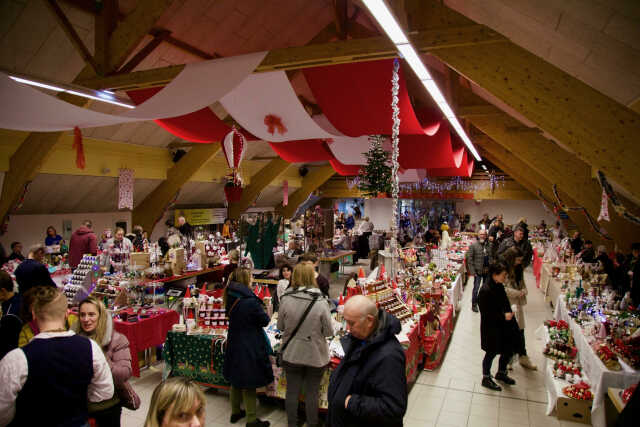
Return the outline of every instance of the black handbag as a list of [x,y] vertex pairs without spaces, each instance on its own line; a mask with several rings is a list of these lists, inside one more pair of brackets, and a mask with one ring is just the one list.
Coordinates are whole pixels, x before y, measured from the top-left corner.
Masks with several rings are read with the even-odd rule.
[[279,350],[275,354],[276,367],[281,367],[282,363],[282,358],[285,350],[290,342],[294,337],[309,313],[311,309],[319,297],[321,295],[314,295],[313,300],[309,304],[302,316],[299,322],[293,331],[287,342],[282,345]]

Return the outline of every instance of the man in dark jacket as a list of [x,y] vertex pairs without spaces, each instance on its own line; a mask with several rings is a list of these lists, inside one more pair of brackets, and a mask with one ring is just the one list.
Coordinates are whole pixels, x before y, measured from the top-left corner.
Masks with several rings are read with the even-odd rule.
[[50,286],[56,288],[57,286],[51,277],[48,269],[44,262],[45,248],[39,244],[29,250],[29,258],[22,262],[16,269],[14,274],[19,287],[20,294],[23,295],[31,288],[37,286]]
[[474,281],[472,297],[472,309],[474,312],[478,312],[478,292],[482,284],[486,279],[486,274],[488,270],[488,267],[493,260],[493,242],[487,239],[487,230],[480,230],[478,234],[478,240],[472,244],[466,254],[466,265],[469,273],[474,277]]
[[10,351],[18,347],[18,338],[23,323],[20,317],[21,301],[21,295],[14,291],[14,283],[10,276],[6,271],[0,270],[0,301],[2,308],[2,315],[0,318],[0,360]]
[[502,258],[507,249],[513,246],[517,247],[522,251],[523,255],[523,261],[522,264],[524,269],[531,263],[533,252],[532,247],[529,241],[524,238],[525,234],[525,231],[522,227],[518,226],[511,237],[503,240],[498,249],[496,254],[498,258]]
[[596,262],[596,254],[591,240],[585,240],[583,249],[579,254],[579,256],[584,263],[592,263]]
[[92,222],[89,220],[84,220],[81,227],[78,228],[71,236],[69,247],[69,264],[71,269],[75,269],[80,262],[84,254],[97,255],[97,240],[96,236],[92,230]]
[[345,355],[340,364],[331,376],[328,392],[329,405],[326,423],[330,426],[402,426],[407,406],[408,394],[405,370],[405,357],[403,348],[394,336],[401,331],[400,321],[383,310],[378,310],[374,302],[364,296],[358,295],[350,298],[344,307],[344,317],[350,334],[341,340]]

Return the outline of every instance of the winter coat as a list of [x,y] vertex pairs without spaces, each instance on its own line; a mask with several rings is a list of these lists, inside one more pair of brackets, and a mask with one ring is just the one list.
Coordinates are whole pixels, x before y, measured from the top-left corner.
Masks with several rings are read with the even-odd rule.
[[[98,343],[102,349],[106,360],[110,368],[113,379],[115,392],[113,397],[105,401],[93,403],[89,401],[89,413],[94,413],[102,411],[121,403],[119,396],[126,383],[132,375],[132,365],[129,341],[123,334],[115,331],[112,318],[109,316],[107,319],[106,330],[102,342]],[[72,324],[71,329],[78,334],[87,336],[81,329],[79,320]]]
[[[326,366],[329,362],[329,349],[326,338],[334,335],[332,323],[330,302],[319,289],[311,288],[312,289],[298,288],[299,289],[284,293],[279,307],[277,326],[282,333],[282,345],[288,344],[283,354],[283,360],[292,364],[314,367],[318,368]],[[298,324],[304,313],[313,300],[314,296],[318,298],[294,337],[291,339],[291,334]]]
[[75,269],[80,262],[84,254],[97,255],[97,239],[92,230],[84,226],[81,226],[72,234],[69,245],[69,264],[71,269]]
[[533,254],[533,250],[531,245],[529,241],[524,238],[517,243],[512,235],[511,237],[504,239],[500,245],[496,253],[496,256],[501,258],[508,248],[514,246],[518,247],[522,251],[523,255],[523,260],[522,265],[525,269],[531,262]]
[[483,243],[478,240],[470,246],[470,247],[465,256],[467,269],[473,275],[484,274],[484,259],[485,253],[488,258],[490,264],[493,260],[493,247],[494,243],[487,240]]
[[345,224],[346,228],[349,230],[353,229],[355,226],[355,220],[353,216],[349,216],[346,221]]
[[525,329],[525,324],[524,307],[527,303],[526,295],[520,295],[521,291],[526,289],[526,284],[525,284],[521,267],[519,272],[515,270],[514,274],[510,273],[508,275],[504,285],[505,291],[511,305],[516,305],[515,317],[520,329]]
[[[368,340],[361,341],[348,334],[341,340],[345,356],[331,376],[328,392],[329,407],[327,417],[327,424],[332,427],[341,426],[402,426],[408,398],[405,353],[395,336],[402,329],[399,320],[383,310],[378,310],[378,328]],[[345,410],[345,399],[351,395],[348,406]]]
[[478,303],[481,315],[481,347],[485,352],[498,354],[511,353],[515,344],[514,328],[518,329],[517,325],[514,320],[508,321],[505,318],[505,313],[512,312],[510,304],[503,285],[490,278],[487,283],[482,286],[478,294]]
[[233,387],[240,389],[255,389],[272,383],[274,379],[267,344],[267,339],[263,328],[269,324],[269,318],[259,298],[245,285],[231,281],[226,289],[226,308],[229,319],[229,325],[223,371],[224,377],[230,382]]

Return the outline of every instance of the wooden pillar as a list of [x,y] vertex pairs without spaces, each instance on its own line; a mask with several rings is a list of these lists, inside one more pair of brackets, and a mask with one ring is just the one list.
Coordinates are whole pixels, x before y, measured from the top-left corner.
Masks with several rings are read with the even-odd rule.
[[291,218],[299,206],[308,198],[311,193],[317,189],[334,175],[335,173],[334,169],[329,165],[313,169],[303,180],[302,186],[289,197],[289,204],[285,207],[279,207],[276,209],[280,214],[286,218]]
[[229,204],[228,211],[228,216],[235,219],[239,218],[256,199],[262,191],[276,180],[281,177],[284,172],[289,168],[290,164],[281,158],[276,158],[270,162],[251,177],[251,183],[243,189],[242,197],[240,201]]
[[132,225],[141,225],[150,236],[158,219],[161,218],[168,205],[183,185],[189,181],[198,171],[204,165],[216,155],[220,152],[221,148],[220,144],[216,143],[210,144],[200,144],[195,146],[185,155],[171,168],[167,172],[167,179],[164,181],[143,200],[132,212]]

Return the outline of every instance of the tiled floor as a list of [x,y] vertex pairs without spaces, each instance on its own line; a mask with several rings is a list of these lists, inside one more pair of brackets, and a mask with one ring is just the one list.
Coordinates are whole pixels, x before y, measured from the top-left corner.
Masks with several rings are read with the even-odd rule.
[[[458,316],[451,341],[442,366],[435,372],[422,372],[410,392],[408,409],[405,419],[405,427],[425,426],[474,427],[563,427],[583,425],[565,421],[558,421],[556,416],[545,416],[546,396],[541,371],[528,371],[515,364],[511,375],[517,382],[516,386],[504,387],[502,392],[494,392],[480,386],[481,376],[481,361],[484,354],[480,348],[479,323],[479,314],[471,312],[471,281],[464,292],[461,310]],[[542,366],[541,342],[535,338],[534,331],[543,321],[551,316],[551,311],[544,303],[542,295],[535,287],[534,279],[530,272],[525,275],[529,287],[528,304],[526,308],[526,330],[527,349],[531,358],[537,365]],[[140,379],[133,379],[132,384],[141,397],[142,407],[136,411],[124,410],[122,421],[124,427],[143,427],[152,392],[162,377],[158,369],[145,371]],[[222,391],[207,390],[206,426],[229,426],[230,406],[227,394]],[[262,404],[258,405],[258,416],[271,421],[272,426],[287,426],[282,402]],[[332,294],[337,295],[342,288],[344,279],[332,284]],[[494,363],[494,372],[497,367],[497,359]],[[348,267],[347,272],[356,268]]]

